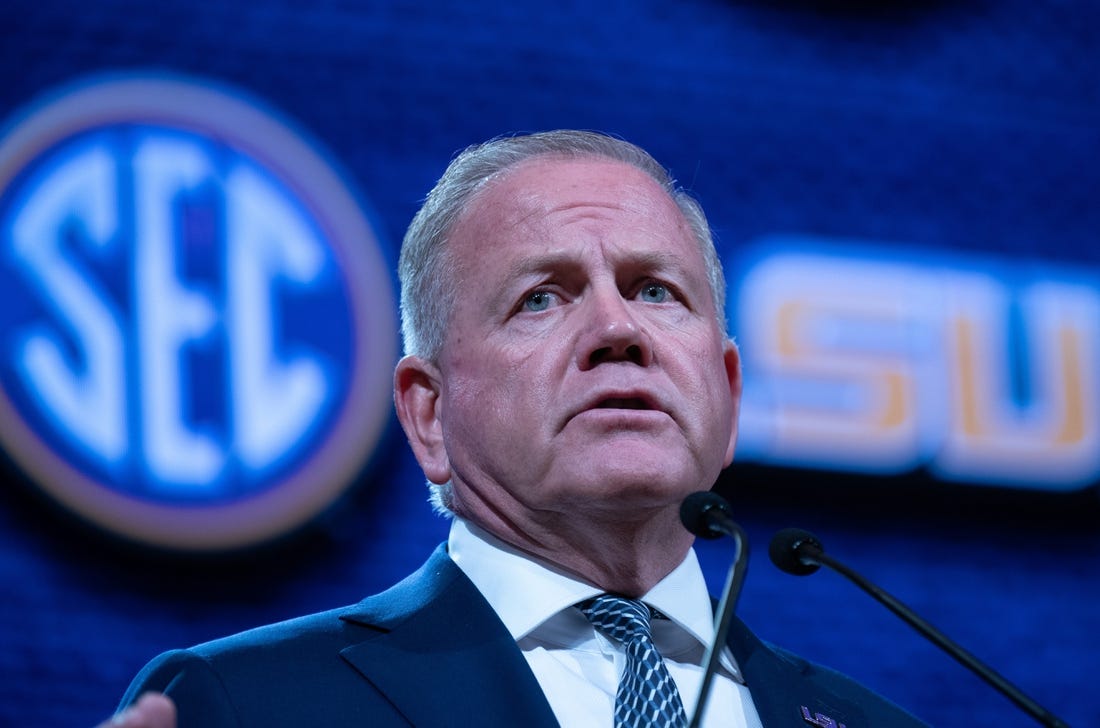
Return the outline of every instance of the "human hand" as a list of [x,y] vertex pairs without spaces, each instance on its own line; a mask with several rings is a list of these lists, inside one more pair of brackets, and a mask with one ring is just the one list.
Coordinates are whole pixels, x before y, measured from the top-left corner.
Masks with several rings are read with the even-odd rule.
[[142,694],[137,701],[125,710],[99,725],[97,728],[176,728],[177,718],[176,708],[171,699],[161,693],[150,692]]

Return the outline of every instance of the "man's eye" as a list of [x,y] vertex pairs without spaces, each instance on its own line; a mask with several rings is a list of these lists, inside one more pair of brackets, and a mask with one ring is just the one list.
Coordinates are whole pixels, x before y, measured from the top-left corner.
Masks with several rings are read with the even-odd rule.
[[536,291],[529,294],[524,300],[523,305],[523,309],[527,311],[536,312],[542,311],[548,309],[553,301],[553,294],[547,291]]
[[671,292],[665,285],[658,283],[649,283],[642,287],[639,294],[641,300],[651,303],[662,303],[668,301],[671,297]]

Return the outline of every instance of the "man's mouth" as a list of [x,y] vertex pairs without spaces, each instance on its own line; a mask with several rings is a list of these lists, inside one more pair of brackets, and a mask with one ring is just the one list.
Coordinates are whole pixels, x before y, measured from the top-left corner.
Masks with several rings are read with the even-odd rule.
[[649,410],[654,408],[642,398],[609,398],[599,402],[596,407],[598,409],[618,409],[641,410]]

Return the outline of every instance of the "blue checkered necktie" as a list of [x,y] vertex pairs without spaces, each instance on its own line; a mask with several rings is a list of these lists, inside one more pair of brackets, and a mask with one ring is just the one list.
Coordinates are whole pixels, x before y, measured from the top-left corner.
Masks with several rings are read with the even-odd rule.
[[605,594],[578,605],[584,615],[594,626],[622,645],[627,657],[627,664],[617,690],[615,706],[615,728],[647,728],[656,727],[683,728],[687,721],[679,693],[653,641],[650,627],[651,609],[640,601]]

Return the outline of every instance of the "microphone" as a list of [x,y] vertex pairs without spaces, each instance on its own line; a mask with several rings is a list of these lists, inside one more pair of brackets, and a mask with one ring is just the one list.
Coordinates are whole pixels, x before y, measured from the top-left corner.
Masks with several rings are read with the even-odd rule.
[[[787,528],[776,533],[769,545],[769,555],[773,563],[783,572],[799,576],[812,574],[818,570],[821,564],[811,558],[812,554],[824,554],[824,549],[820,542],[810,533],[796,528]],[[803,551],[809,552],[808,556],[803,556]]]
[[1045,709],[1015,686],[934,627],[897,599],[853,570],[826,554],[820,541],[809,532],[795,528],[785,528],[776,533],[769,546],[769,556],[776,567],[787,573],[800,576],[811,574],[824,565],[846,577],[889,609],[928,639],[1001,693],[1043,725],[1053,728],[1069,728],[1065,722]]
[[707,539],[715,539],[725,535],[735,539],[735,554],[721,598],[715,622],[716,635],[714,641],[708,648],[699,696],[688,724],[689,728],[697,728],[702,718],[712,682],[717,670],[721,649],[726,643],[732,616],[737,603],[748,565],[748,540],[743,529],[732,518],[732,508],[726,500],[714,492],[702,491],[690,494],[681,504],[680,517],[685,528],[695,535]]

